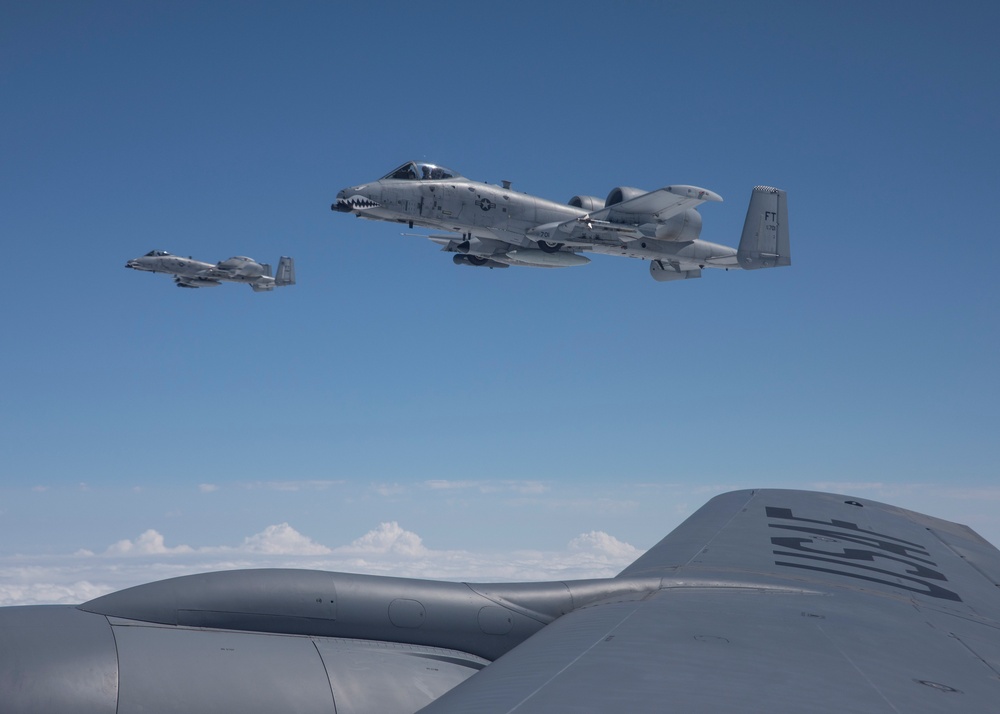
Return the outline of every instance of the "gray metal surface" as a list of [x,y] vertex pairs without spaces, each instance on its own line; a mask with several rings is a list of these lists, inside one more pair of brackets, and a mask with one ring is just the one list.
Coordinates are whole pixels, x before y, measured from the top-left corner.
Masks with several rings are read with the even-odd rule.
[[118,665],[114,638],[106,617],[83,612],[70,606],[26,606],[0,608],[0,712],[7,714],[49,714],[76,712],[80,714],[115,714],[118,697]]
[[674,185],[648,192],[630,187],[615,187],[604,200],[589,196],[575,196],[565,205],[512,190],[508,181],[499,187],[467,179],[452,170],[421,162],[408,162],[378,180],[342,189],[331,207],[333,211],[447,232],[442,235],[425,236],[455,255],[455,264],[491,268],[514,266],[543,267],[572,267],[590,262],[581,252],[601,253],[650,260],[650,275],[659,282],[700,277],[702,268],[753,269],[791,265],[786,193],[769,187],[758,187],[753,190],[739,249],[700,240],[702,219],[696,208],[704,202],[719,202],[723,199],[712,191],[694,186]]
[[186,714],[190,712],[239,712],[249,714],[268,714],[272,712],[335,712],[334,699],[321,658],[311,639],[302,637],[265,636],[236,632],[116,624],[114,630],[120,665],[120,690],[118,714],[135,714],[152,711],[164,714]]
[[100,597],[78,606],[85,611],[139,622],[207,628],[359,639],[451,648],[492,660],[512,648],[560,616],[587,603],[622,594],[653,590],[659,579],[598,580],[548,583],[504,584],[469,584],[291,569],[266,569],[216,572],[180,577],[138,586]]
[[716,498],[618,576],[623,579],[661,575],[661,587],[640,601],[600,603],[569,613],[424,710],[425,714],[517,712],[665,711],[704,712],[997,712],[1000,699],[1000,553],[965,527],[874,502],[829,494],[769,490],[736,492]]
[[740,266],[745,269],[755,269],[790,265],[790,256],[787,205],[787,197],[785,192],[771,187],[757,186],[753,191],[738,250],[738,258]]
[[376,643],[356,641],[316,640],[316,645],[329,675],[330,685],[335,693],[337,714],[408,714],[428,704],[485,667],[488,661],[455,651],[389,643]]
[[0,608],[0,712],[119,714],[146,712],[335,712],[342,714],[621,712],[860,712],[864,713],[997,712],[1000,699],[1000,553],[966,527],[865,499],[802,491],[762,490],[729,493],[716,497],[615,578],[547,583],[451,583],[297,570],[249,570],[187,576],[131,588],[73,607]]

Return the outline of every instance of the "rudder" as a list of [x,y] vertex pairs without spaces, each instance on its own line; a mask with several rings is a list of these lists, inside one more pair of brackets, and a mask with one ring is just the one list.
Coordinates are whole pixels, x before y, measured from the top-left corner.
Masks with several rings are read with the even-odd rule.
[[295,278],[294,259],[283,255],[279,260],[275,282],[275,286],[283,286],[294,285],[296,281]]
[[738,261],[741,269],[755,269],[791,265],[787,211],[787,197],[785,191],[767,186],[757,186],[753,190],[738,250]]

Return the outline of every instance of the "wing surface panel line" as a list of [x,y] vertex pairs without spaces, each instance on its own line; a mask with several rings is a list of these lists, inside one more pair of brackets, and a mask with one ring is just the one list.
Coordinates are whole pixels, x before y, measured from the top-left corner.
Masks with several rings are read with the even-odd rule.
[[518,709],[560,676],[564,672],[569,669],[592,650],[618,629],[630,618],[635,614],[639,606],[636,605],[625,615],[621,618],[610,628],[605,631],[588,647],[580,653],[522,699],[507,710],[507,714],[510,714]]
[[857,665],[850,655],[831,638],[821,626],[817,625],[816,628],[823,636],[829,645],[831,645],[843,658],[878,695],[892,711],[901,714],[900,710],[887,698],[879,686],[868,677],[863,669]]
[[311,642],[314,650],[319,660],[323,665],[323,669],[330,692],[332,701],[334,706],[334,713],[336,714],[336,694],[334,684],[330,677],[330,673],[323,658],[322,653],[316,640],[311,638]]
[[968,558],[964,555],[954,546],[932,527],[928,527],[927,531],[932,535],[952,553],[957,557],[962,560],[975,571],[984,577],[994,586],[1000,587],[1000,583],[986,571],[979,567],[974,560]]
[[726,528],[742,513],[756,496],[757,490],[752,490],[746,500],[739,509],[735,509],[723,527],[719,528],[705,544],[702,548],[693,553],[684,564],[679,567],[684,567],[691,564],[694,559],[706,549],[710,547],[713,542],[724,533]]

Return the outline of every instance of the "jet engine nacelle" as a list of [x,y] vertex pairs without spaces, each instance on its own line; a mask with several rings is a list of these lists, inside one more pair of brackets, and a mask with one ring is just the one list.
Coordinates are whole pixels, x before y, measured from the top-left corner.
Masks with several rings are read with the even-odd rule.
[[646,194],[649,191],[631,187],[615,187],[609,193],[605,201],[605,207],[611,206]]
[[575,207],[580,208],[589,212],[599,210],[605,207],[605,202],[594,196],[584,196],[576,195],[569,200],[568,205]]
[[699,238],[702,226],[702,218],[699,212],[692,208],[684,211],[662,222],[656,222],[652,237],[661,240],[676,242],[682,242],[693,241]]
[[[111,624],[107,617],[68,606],[31,606],[0,612],[3,642],[0,658],[4,713],[26,712],[108,714],[156,710],[192,714],[215,712],[350,712],[354,714],[407,714],[422,708],[485,666],[488,660],[449,649],[337,638],[144,625],[148,623]],[[394,603],[420,605],[412,600],[398,600]]]

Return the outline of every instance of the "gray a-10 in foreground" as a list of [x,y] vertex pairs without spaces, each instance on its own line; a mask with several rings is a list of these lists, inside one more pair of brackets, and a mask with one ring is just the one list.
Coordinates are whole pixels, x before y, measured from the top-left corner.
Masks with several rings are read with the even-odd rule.
[[790,265],[790,255],[786,192],[762,185],[753,189],[738,249],[701,240],[702,218],[696,207],[705,202],[720,202],[723,198],[709,190],[687,185],[674,185],[649,192],[631,187],[615,187],[604,200],[591,196],[575,196],[565,205],[511,190],[509,181],[497,186],[470,180],[449,169],[425,162],[408,162],[376,181],[342,189],[331,207],[336,212],[446,231],[450,234],[426,236],[454,255],[455,264],[503,269],[509,266],[568,267],[591,262],[580,252],[592,252],[650,260],[650,275],[659,282],[700,277],[702,268],[753,269]]
[[255,292],[270,291],[277,287],[282,287],[295,284],[294,260],[286,256],[280,257],[276,276],[272,274],[272,270],[270,264],[261,264],[245,256],[237,256],[213,264],[173,255],[163,250],[153,250],[142,256],[128,261],[126,267],[142,271],[171,274],[174,278],[176,285],[183,288],[197,288],[217,286],[224,282],[248,283]]
[[736,491],[716,497],[614,578],[543,583],[457,583],[303,570],[244,570],[184,576],[119,591],[76,606],[0,607],[0,709],[5,713],[75,714],[324,712],[330,714],[498,714],[716,712],[921,714],[931,712],[996,713],[1000,699],[1000,552],[964,526],[865,499],[803,491]]

